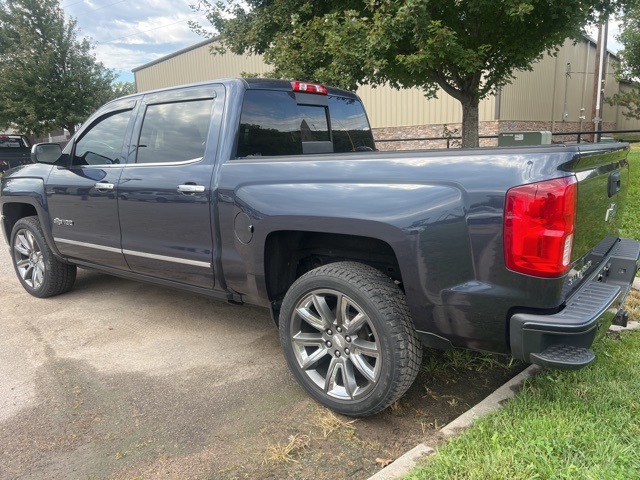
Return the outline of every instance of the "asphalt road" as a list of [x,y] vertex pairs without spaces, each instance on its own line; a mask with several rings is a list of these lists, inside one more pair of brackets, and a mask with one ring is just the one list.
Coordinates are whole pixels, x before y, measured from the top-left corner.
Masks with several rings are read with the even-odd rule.
[[5,240],[0,240],[0,478],[133,478],[139,473],[166,478],[189,478],[208,477],[214,455],[236,451],[259,437],[259,432],[274,423],[282,411],[291,411],[294,404],[309,402],[290,376],[280,350],[277,332],[266,310],[234,306],[200,296],[134,282],[81,269],[72,292],[48,299],[37,299],[27,294],[16,279]]

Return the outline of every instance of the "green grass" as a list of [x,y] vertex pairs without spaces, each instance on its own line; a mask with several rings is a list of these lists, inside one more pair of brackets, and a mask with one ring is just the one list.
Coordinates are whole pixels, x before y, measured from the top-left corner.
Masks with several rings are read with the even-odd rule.
[[[640,480],[640,330],[621,334],[609,334],[593,347],[598,360],[585,369],[569,372],[546,370],[526,382],[518,395],[498,411],[476,422],[472,428],[438,448],[438,454],[406,478],[413,480],[431,479],[474,480],[496,479],[525,480],[535,479]],[[633,147],[630,154],[631,178],[621,232],[622,236],[640,239],[640,147]],[[640,321],[640,293],[632,292],[625,303],[631,319]]]
[[508,479],[512,480],[549,479],[636,479],[640,478],[640,346],[640,331],[605,337],[595,348],[598,360],[589,367],[575,372],[545,371],[527,382],[519,394],[499,411],[478,421],[470,430],[440,448],[437,455],[425,466],[406,478],[413,480],[424,479]]
[[621,236],[640,240],[640,146],[632,146],[632,149],[628,157],[630,162],[631,177],[623,219],[621,231]]
[[616,141],[631,142],[639,142],[640,140],[640,135],[636,133],[631,133],[633,134],[604,134],[604,136],[609,136],[613,137]]

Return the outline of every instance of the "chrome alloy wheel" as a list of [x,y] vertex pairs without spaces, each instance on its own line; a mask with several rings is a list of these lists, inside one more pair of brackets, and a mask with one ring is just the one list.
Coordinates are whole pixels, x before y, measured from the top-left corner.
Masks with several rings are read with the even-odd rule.
[[17,270],[23,281],[30,287],[35,290],[39,289],[42,285],[45,278],[45,265],[42,251],[36,240],[31,232],[25,229],[21,229],[16,233],[13,250],[14,258]]
[[342,400],[355,400],[366,396],[375,386],[380,376],[382,361],[378,336],[368,315],[352,299],[336,290],[326,289],[313,290],[300,300],[294,310],[290,331],[293,350],[299,367],[317,387],[330,397]]

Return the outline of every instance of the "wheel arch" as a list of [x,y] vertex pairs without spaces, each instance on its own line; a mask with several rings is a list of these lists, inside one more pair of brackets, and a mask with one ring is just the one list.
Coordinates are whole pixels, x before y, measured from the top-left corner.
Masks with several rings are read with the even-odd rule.
[[351,261],[365,264],[383,272],[402,288],[402,275],[398,256],[389,242],[376,238],[358,235],[296,230],[272,231],[265,239],[264,256],[265,288],[271,307],[272,316],[277,326],[280,307],[283,299],[290,286],[301,276],[317,267],[331,263],[343,261]]
[[64,259],[58,251],[52,236],[50,226],[50,219],[46,209],[37,199],[30,197],[23,197],[25,198],[7,199],[1,205],[2,228],[7,244],[10,245],[11,241],[11,234],[15,225],[20,219],[32,216],[38,217],[43,229],[43,233],[48,245],[54,254],[61,259]]
[[[2,185],[0,199],[0,213],[2,217],[2,227],[8,244],[10,244],[10,236],[16,221],[29,216],[37,216],[43,228],[45,239],[55,255],[60,256],[52,237],[50,217],[48,211],[47,199],[44,179],[37,176],[19,176],[10,174],[2,179]],[[50,171],[45,169],[51,166],[35,164],[27,166],[42,170],[33,173],[46,177]],[[26,169],[18,171],[19,174]]]
[[9,245],[10,243],[10,236],[14,226],[21,218],[32,216],[38,216],[38,212],[35,206],[31,204],[22,202],[10,202],[2,204],[2,225],[5,239]]

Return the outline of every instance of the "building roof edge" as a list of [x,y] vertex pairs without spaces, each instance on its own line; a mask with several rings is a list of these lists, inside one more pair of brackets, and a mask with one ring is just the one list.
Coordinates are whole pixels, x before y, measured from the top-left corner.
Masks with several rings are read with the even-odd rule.
[[215,36],[204,40],[179,50],[167,55],[161,57],[137,67],[133,68],[131,71],[134,73],[170,59],[209,44],[213,43],[219,39],[219,36]]

